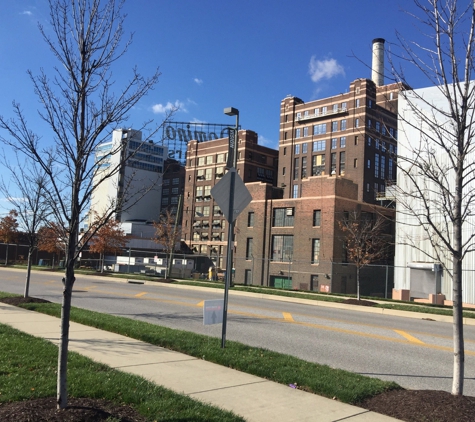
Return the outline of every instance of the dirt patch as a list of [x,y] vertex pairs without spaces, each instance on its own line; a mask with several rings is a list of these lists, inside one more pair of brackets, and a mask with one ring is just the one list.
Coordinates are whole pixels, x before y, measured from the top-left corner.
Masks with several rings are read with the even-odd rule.
[[361,299],[361,300],[356,299],[352,298],[350,298],[339,303],[348,304],[362,306],[373,306],[377,305],[377,303],[372,301],[366,300]]

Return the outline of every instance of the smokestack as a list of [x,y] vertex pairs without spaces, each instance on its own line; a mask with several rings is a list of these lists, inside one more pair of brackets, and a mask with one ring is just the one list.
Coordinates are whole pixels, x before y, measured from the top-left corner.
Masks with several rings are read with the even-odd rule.
[[384,85],[384,46],[385,40],[382,38],[377,38],[372,41],[372,74],[371,78],[376,85],[376,86],[380,86]]

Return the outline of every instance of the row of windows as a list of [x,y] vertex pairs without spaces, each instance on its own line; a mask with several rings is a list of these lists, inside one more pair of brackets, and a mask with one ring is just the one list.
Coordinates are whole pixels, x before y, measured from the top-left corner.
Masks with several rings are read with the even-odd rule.
[[163,185],[166,186],[170,185],[170,180],[173,185],[175,185],[179,184],[180,180],[179,178],[174,178],[170,179],[164,179],[163,181]]
[[131,167],[132,167],[149,171],[158,173],[162,173],[163,171],[163,167],[161,166],[151,164],[140,161],[137,161],[131,159],[127,161],[127,164]]
[[368,136],[367,141],[367,145],[370,146],[374,145],[375,150],[381,150],[383,153],[388,151],[391,155],[393,154],[397,155],[397,146],[392,145],[394,144],[389,144],[387,145],[385,141],[382,141],[378,139],[374,139]]
[[[290,227],[294,225],[294,214],[295,210],[292,206],[287,208],[275,208],[273,211],[273,218],[272,227]],[[313,226],[317,227],[321,225],[321,210],[313,210]],[[254,212],[248,212],[248,216],[247,227],[254,227]]]
[[[334,113],[341,111],[345,111],[347,108],[347,102],[343,102],[340,104],[333,104],[331,110]],[[328,114],[328,106],[322,106],[324,107],[314,109],[314,116],[318,116],[323,115],[321,116]],[[297,111],[296,115],[296,119],[299,120],[302,118],[302,113]],[[303,116],[305,118],[310,116],[309,111],[310,110],[307,110],[303,112]]]
[[[208,217],[210,214],[210,206],[197,206],[195,207],[194,216],[197,217]],[[213,216],[220,216],[223,214],[219,206],[214,204],[213,209]]]
[[158,146],[152,143],[144,143],[136,141],[130,141],[128,145],[129,149],[129,151],[138,151],[149,154],[153,154],[163,156],[164,151],[163,147]]
[[[374,177],[384,179],[386,179],[386,157],[382,155],[375,154],[374,165]],[[387,180],[394,180],[394,164],[393,159],[389,158],[388,161],[388,173]],[[371,170],[371,163],[372,165],[370,158],[367,161],[367,168]]]
[[[293,235],[272,235],[272,261],[277,262],[289,262],[292,260],[294,247],[294,239]],[[316,238],[311,239],[311,264],[319,264],[320,246],[320,239]],[[246,259],[252,259],[253,238],[247,238],[246,247]]]

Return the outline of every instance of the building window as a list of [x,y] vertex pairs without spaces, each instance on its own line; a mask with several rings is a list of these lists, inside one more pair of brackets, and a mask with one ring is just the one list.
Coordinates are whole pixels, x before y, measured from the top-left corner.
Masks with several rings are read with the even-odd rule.
[[356,157],[354,160],[354,168],[357,168],[358,159]]
[[274,208],[273,213],[273,227],[292,227],[294,224],[294,207],[288,208]]
[[331,175],[335,175],[336,173],[336,153],[331,153]]
[[312,156],[312,176],[317,176],[323,174],[325,170],[325,155],[314,155],[316,156]]
[[171,200],[171,204],[177,204],[178,202],[178,197],[172,197]]
[[380,170],[380,178],[384,180],[385,178],[385,162],[386,162],[385,158],[386,158],[385,156],[381,156],[381,160],[380,165],[381,169]]
[[307,157],[302,157],[302,165],[301,174],[301,178],[306,178],[307,176]]
[[358,136],[355,136],[354,139],[354,145],[357,146],[358,144],[358,140],[359,142]]
[[321,225],[321,210],[314,210],[313,213],[313,226],[315,226],[317,227]]
[[283,167],[282,171],[282,175],[285,175],[286,173],[286,167]]
[[222,211],[221,211],[219,206],[218,205],[214,205],[213,208],[213,215],[216,216],[222,215]]
[[340,175],[344,175],[345,173],[345,165],[346,153],[344,152],[340,152],[340,158],[339,169],[339,173]]
[[196,192],[195,197],[196,195],[196,200],[202,200],[203,198],[203,186],[197,186],[196,188]]
[[300,144],[296,144],[294,150],[295,154],[300,154]]
[[375,149],[379,150],[380,145],[380,141],[381,140],[377,139],[375,141]]
[[323,106],[322,109],[322,115],[326,115],[328,110],[327,106]]
[[370,185],[368,182],[366,185],[366,191],[369,192],[370,192]]
[[318,116],[319,114],[319,108],[315,108],[314,111],[315,116]]
[[312,264],[317,264],[319,263],[320,243],[320,239],[312,239],[312,256],[311,258]]
[[205,165],[205,157],[199,157],[198,160],[198,166],[202,166]]
[[323,124],[318,124],[313,126],[313,134],[316,135],[325,134],[326,132],[326,123],[321,123]]
[[387,132],[386,130],[386,126],[383,124],[381,128],[381,132],[383,136],[386,136]]
[[341,120],[340,125],[340,130],[342,131],[347,129],[347,120],[345,119],[343,120]]
[[367,168],[370,169],[371,167],[371,161],[369,158],[367,161]]
[[372,108],[373,106],[373,101],[370,99],[368,99],[368,108]]
[[210,200],[211,198],[211,186],[205,186],[204,190],[204,194],[205,200]]
[[338,123],[337,121],[333,121],[332,123],[331,121],[331,128],[332,132],[336,132],[338,129]]
[[382,152],[386,152],[386,142],[384,141],[382,141],[381,146],[381,150]]
[[393,180],[393,160],[390,158],[389,157],[388,164],[388,178],[389,180]]
[[292,198],[298,198],[298,185],[293,185],[293,194]]
[[359,126],[359,118],[356,118],[355,121],[355,128],[358,128]]
[[210,207],[208,206],[204,206],[203,209],[203,216],[208,217],[209,215]]
[[249,227],[253,227],[254,225],[254,212],[248,212],[248,222],[247,226]]
[[211,156],[207,156],[206,159],[206,164],[212,164],[213,162],[213,156],[209,155]]
[[340,148],[345,148],[346,146],[346,137],[341,137],[340,140]]
[[346,110],[347,108],[347,102],[342,102],[341,104],[341,108],[342,110]]
[[314,152],[321,151],[325,151],[326,147],[326,141],[324,140],[320,141],[314,141],[312,145],[312,151]]
[[368,126],[367,124],[368,128],[370,128],[372,127],[372,123],[371,119],[368,119]]
[[211,180],[212,178],[212,173],[213,169],[211,168],[209,168],[205,170],[205,180]]
[[179,178],[173,178],[172,180],[172,184],[175,185],[179,184]]
[[356,99],[355,102],[355,107],[359,107],[360,105],[360,99]]
[[224,163],[225,161],[225,154],[223,153],[219,154],[217,154],[217,157],[216,162],[219,163]]
[[173,187],[172,190],[172,194],[177,195],[179,192],[178,193],[179,189],[178,187]]
[[296,120],[300,120],[301,118],[301,113],[299,112],[297,113],[296,114]]
[[169,191],[170,192],[168,188],[167,189],[163,189],[162,191],[162,195],[165,196],[169,195]]
[[331,141],[331,149],[336,149],[337,147],[337,138],[332,138]]
[[375,128],[377,132],[380,132],[380,123],[381,122],[377,121],[375,123]]
[[253,238],[247,238],[246,245],[246,260],[250,260],[252,258],[253,248]]
[[294,173],[293,178],[294,180],[298,179],[299,175],[299,158],[295,158],[294,161]]
[[304,127],[303,130],[303,136],[306,137],[308,136],[308,127]]
[[286,151],[287,149],[285,146],[283,150],[283,155],[286,155]]
[[307,153],[308,149],[308,145],[307,143],[303,143],[302,146],[302,153],[305,154]]
[[374,169],[374,173],[375,177],[379,177],[379,154],[375,154],[375,159],[374,164],[375,162]]
[[272,235],[272,261],[279,262],[286,262],[291,261],[293,254],[293,235]]
[[367,141],[367,145],[370,146],[372,145],[372,138],[368,136]]
[[304,112],[304,117],[308,117],[309,113],[309,111],[307,110],[305,111]]
[[338,110],[338,104],[333,104],[332,108],[333,110],[333,112],[337,112]]
[[296,132],[295,136],[296,138],[300,138],[301,136],[301,129],[299,128],[297,128],[295,134]]
[[260,179],[264,179],[265,177],[265,169],[261,167],[257,167],[257,178]]
[[170,184],[170,179],[164,179],[163,181],[163,185],[166,186]]

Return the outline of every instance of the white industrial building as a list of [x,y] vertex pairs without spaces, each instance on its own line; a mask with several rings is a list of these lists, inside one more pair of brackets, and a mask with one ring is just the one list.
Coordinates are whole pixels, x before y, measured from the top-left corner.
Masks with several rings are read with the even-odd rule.
[[[437,86],[407,92],[399,96],[398,147],[398,158],[398,166],[404,170],[398,170],[397,179],[396,236],[394,290],[399,291],[409,291],[410,298],[428,298],[430,294],[442,293],[447,301],[451,301],[453,297],[451,277],[443,267],[452,269],[452,260],[441,242],[437,242],[435,249],[429,238],[437,239],[423,222],[415,217],[409,209],[422,210],[426,206],[430,209],[431,219],[450,235],[452,227],[446,224],[444,207],[437,192],[440,188],[428,178],[417,172],[417,167],[411,168],[410,160],[418,160],[415,151],[425,147],[440,170],[440,177],[447,176],[446,188],[453,192],[451,172],[453,172],[447,153],[432,141],[426,143],[433,130],[421,116],[422,115],[434,121],[450,133],[452,123],[435,108],[448,110],[448,101]],[[463,303],[475,304],[475,252],[470,252],[463,261]],[[474,232],[475,216],[473,211],[464,226],[464,241]],[[405,173],[409,171],[413,174],[418,185],[422,186],[426,203],[422,202],[412,183]],[[475,163],[475,152],[472,147],[467,158],[467,163]],[[473,182],[465,188],[467,193],[475,189]],[[414,192],[414,196],[404,194],[408,192]]]
[[[94,191],[91,200],[90,219],[96,211],[100,216],[121,198],[125,199],[122,211],[114,217],[122,223],[129,222],[144,223],[158,220],[161,207],[161,197],[164,161],[167,156],[167,146],[158,145],[152,141],[142,142],[142,132],[131,129],[118,129],[113,131],[112,140],[98,146],[96,150],[96,163],[99,163],[99,171],[95,174],[93,182],[95,184],[109,172],[113,174],[102,182]],[[125,159],[124,164],[120,164]]]

